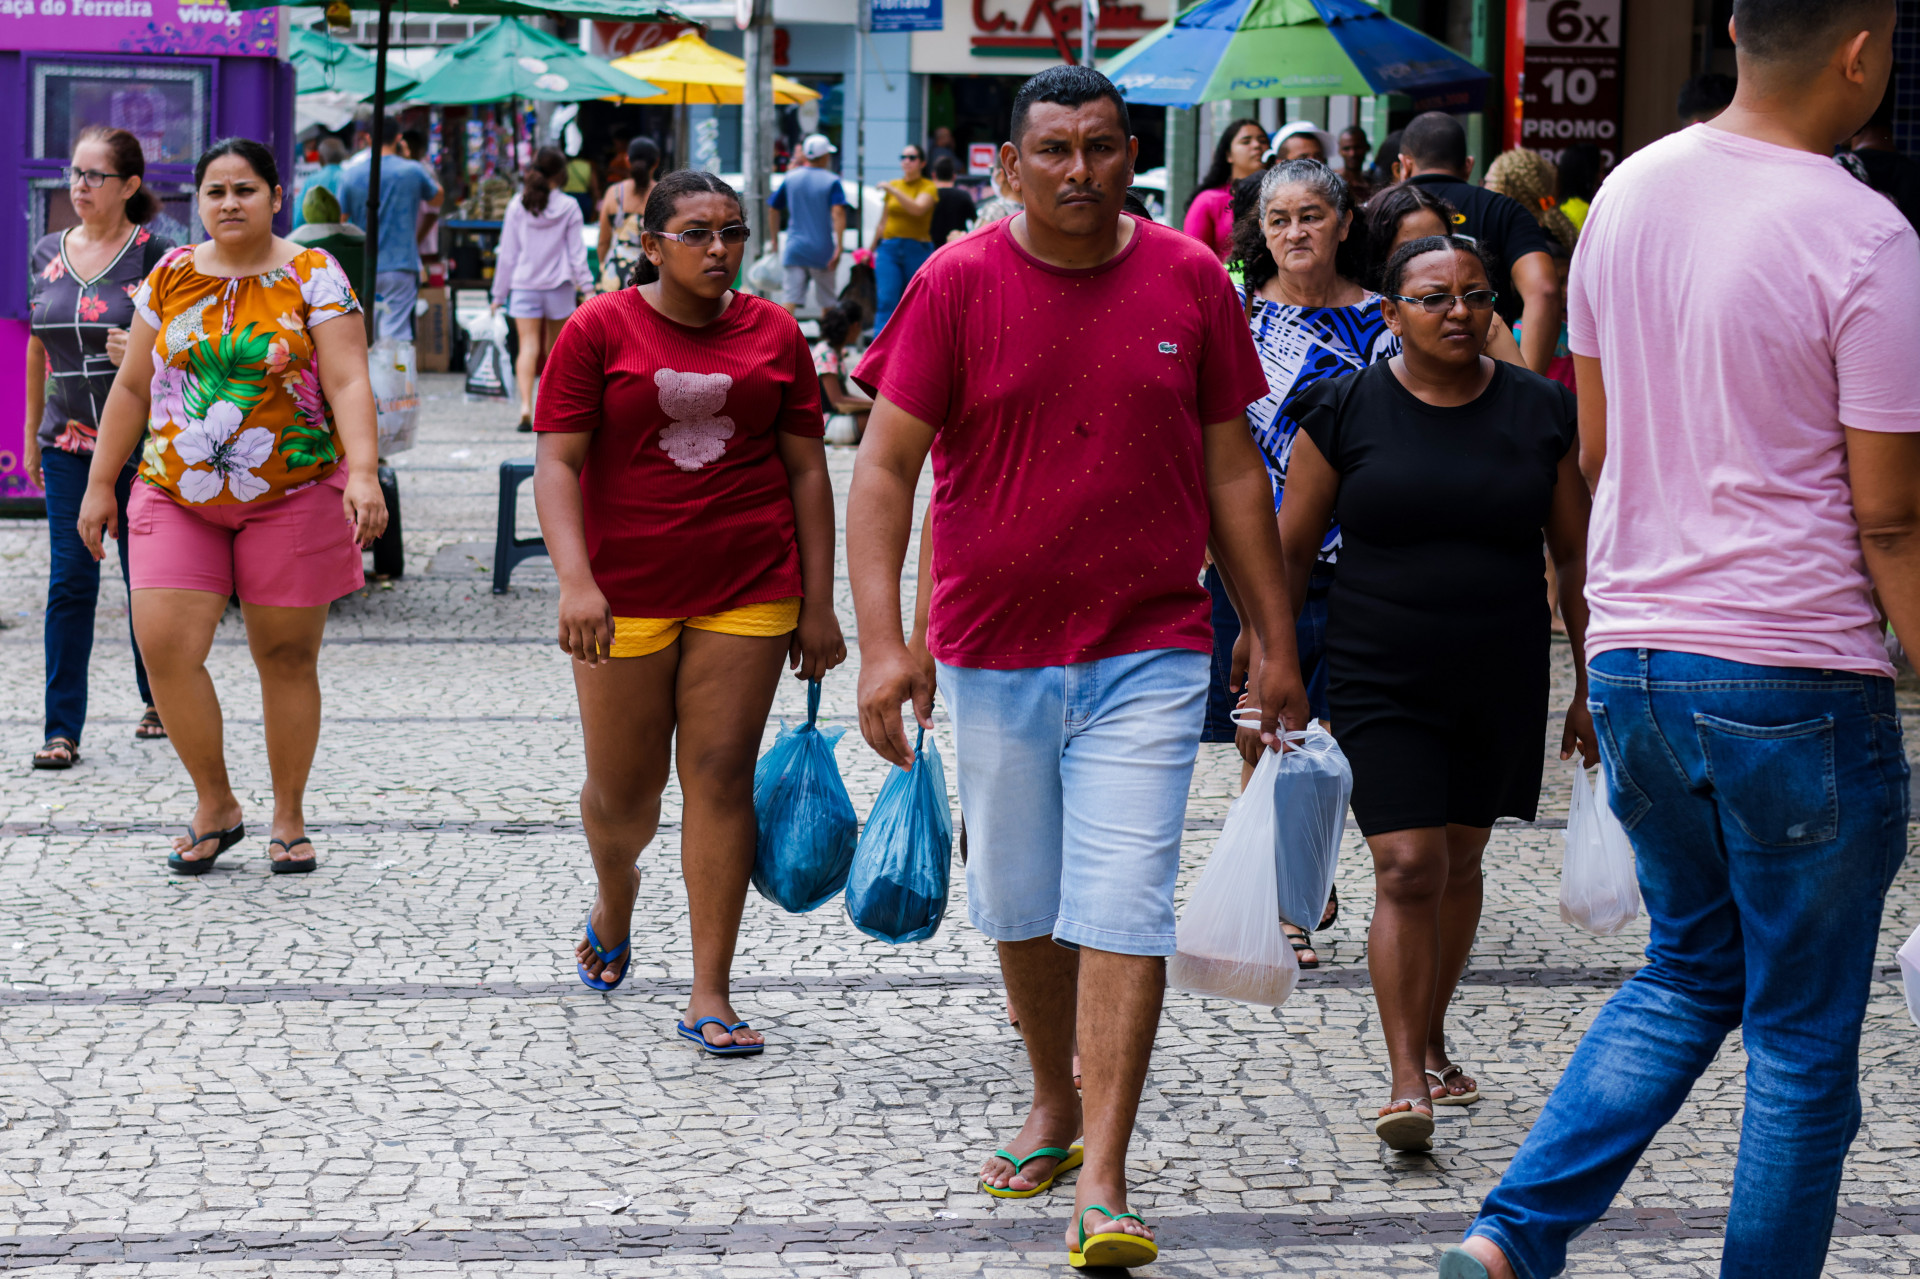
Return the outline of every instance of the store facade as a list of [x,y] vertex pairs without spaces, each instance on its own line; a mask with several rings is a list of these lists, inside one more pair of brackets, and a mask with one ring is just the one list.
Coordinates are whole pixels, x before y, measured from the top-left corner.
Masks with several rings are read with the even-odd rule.
[[155,229],[181,243],[204,238],[194,208],[191,176],[195,159],[217,137],[238,134],[261,140],[276,152],[283,173],[291,174],[295,80],[291,66],[279,60],[281,9],[231,13],[220,0],[7,0],[0,8],[0,191],[19,214],[0,223],[0,505],[37,502],[42,495],[28,480],[21,460],[26,433],[24,367],[28,334],[27,263],[32,246],[43,235],[75,224],[65,177],[76,136],[93,124],[127,128],[141,140],[148,183],[162,201]]

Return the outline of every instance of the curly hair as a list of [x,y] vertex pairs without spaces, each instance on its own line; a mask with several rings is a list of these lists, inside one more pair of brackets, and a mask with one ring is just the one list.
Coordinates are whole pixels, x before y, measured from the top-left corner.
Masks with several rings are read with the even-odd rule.
[[[1284,186],[1306,185],[1334,208],[1336,218],[1342,218],[1355,211],[1351,192],[1341,175],[1317,160],[1301,159],[1282,163],[1234,184],[1234,229],[1229,263],[1239,263],[1249,312],[1256,292],[1279,274],[1279,268],[1268,247],[1263,224],[1264,212],[1274,195]],[[1336,249],[1335,271],[1343,278],[1355,281],[1359,275],[1358,238],[1351,233]],[[1253,197],[1242,205],[1249,191]]]
[[1512,198],[1523,206],[1547,232],[1555,238],[1568,253],[1572,253],[1579,233],[1555,202],[1556,176],[1554,165],[1538,152],[1523,147],[1503,152],[1489,167],[1484,182],[1485,187]]

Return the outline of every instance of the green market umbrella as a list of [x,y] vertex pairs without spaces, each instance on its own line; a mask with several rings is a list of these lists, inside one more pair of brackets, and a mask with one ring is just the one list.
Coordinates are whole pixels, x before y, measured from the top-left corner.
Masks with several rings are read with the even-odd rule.
[[1247,98],[1404,94],[1413,98],[1417,108],[1459,112],[1479,109],[1491,75],[1425,34],[1392,19],[1365,0],[1201,0],[1115,57],[1105,70],[1129,102],[1186,107],[1209,101]]
[[611,64],[513,17],[502,17],[498,23],[443,51],[418,70],[418,82],[399,97],[399,102],[447,105],[486,103],[513,98],[566,102],[619,97],[655,98],[665,93],[657,86],[615,69]]
[[[322,92],[336,92],[364,98],[374,93],[376,64],[374,58],[358,47],[310,30],[293,29],[286,58],[297,72],[297,93],[301,95]],[[389,87],[397,79],[401,86],[412,84],[412,77],[397,68],[389,66]]]

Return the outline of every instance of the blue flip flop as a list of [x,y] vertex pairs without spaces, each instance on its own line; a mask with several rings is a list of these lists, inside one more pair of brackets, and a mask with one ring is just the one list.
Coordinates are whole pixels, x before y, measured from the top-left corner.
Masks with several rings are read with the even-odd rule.
[[1461,1248],[1453,1248],[1441,1257],[1438,1267],[1439,1279],[1489,1279],[1489,1272],[1483,1263]]
[[[585,925],[585,933],[591,949],[603,965],[617,960],[629,950],[631,936],[609,949],[602,946],[591,924],[590,917]],[[576,967],[579,978],[590,989],[603,992],[612,991],[618,987],[631,969],[631,962],[622,965],[620,975],[609,983],[592,976],[577,960]]]
[[695,1044],[713,1056],[730,1057],[757,1055],[764,1051],[765,1044],[718,1046],[706,1041],[702,1028],[708,1024],[720,1025],[729,1033],[750,1027],[746,1020],[729,1025],[718,1017],[705,1017],[697,1020],[691,1028],[682,1022],[676,1022],[676,1029],[679,1036]]

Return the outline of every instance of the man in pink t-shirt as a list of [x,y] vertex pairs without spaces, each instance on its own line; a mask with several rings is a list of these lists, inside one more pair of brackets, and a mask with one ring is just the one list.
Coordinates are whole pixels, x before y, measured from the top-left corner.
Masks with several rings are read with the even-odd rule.
[[1651,928],[1646,964],[1597,1015],[1531,1133],[1459,1248],[1441,1261],[1445,1279],[1546,1279],[1565,1268],[1567,1241],[1599,1217],[1731,1031],[1741,1030],[1748,1063],[1746,1101],[1720,1273],[1730,1279],[1815,1279],[1823,1269],[1846,1153],[1860,1122],[1858,1040],[1880,940],[1884,896],[1906,853],[1910,785],[1880,610],[1912,652],[1920,630],[1920,246],[1898,208],[1831,161],[1832,145],[1854,133],[1883,98],[1893,59],[1894,0],[1735,0],[1739,93],[1727,112],[1632,155],[1597,194],[1572,266],[1569,322],[1580,390],[1582,467],[1595,489],[1588,566],[1590,705],[1604,757],[1610,806],[1629,832]]
[[[911,763],[899,707],[910,698],[923,728],[931,725],[932,679],[903,643],[899,585],[919,473],[933,454],[930,649],[952,718],[969,846],[968,895],[971,921],[995,941],[1034,1073],[1034,1100],[1025,1124],[981,1169],[982,1189],[999,1197],[1028,1197],[1084,1157],[1067,1245],[1091,1265],[1142,1265],[1154,1255],[1150,1228],[1127,1211],[1125,1160],[1175,941],[1173,891],[1210,666],[1210,602],[1198,581],[1208,544],[1231,578],[1252,588],[1244,604],[1267,659],[1253,680],[1270,742],[1280,721],[1302,728],[1307,717],[1268,486],[1243,413],[1268,387],[1226,273],[1205,247],[1173,230],[1121,213],[1138,144],[1114,86],[1092,69],[1061,66],[1030,79],[1017,97],[1002,159],[1026,211],[936,251],[853,376],[877,395],[848,499],[849,564],[860,625],[862,733],[885,758]],[[1084,1079],[1084,1106],[1072,1079],[1076,1032]]]

